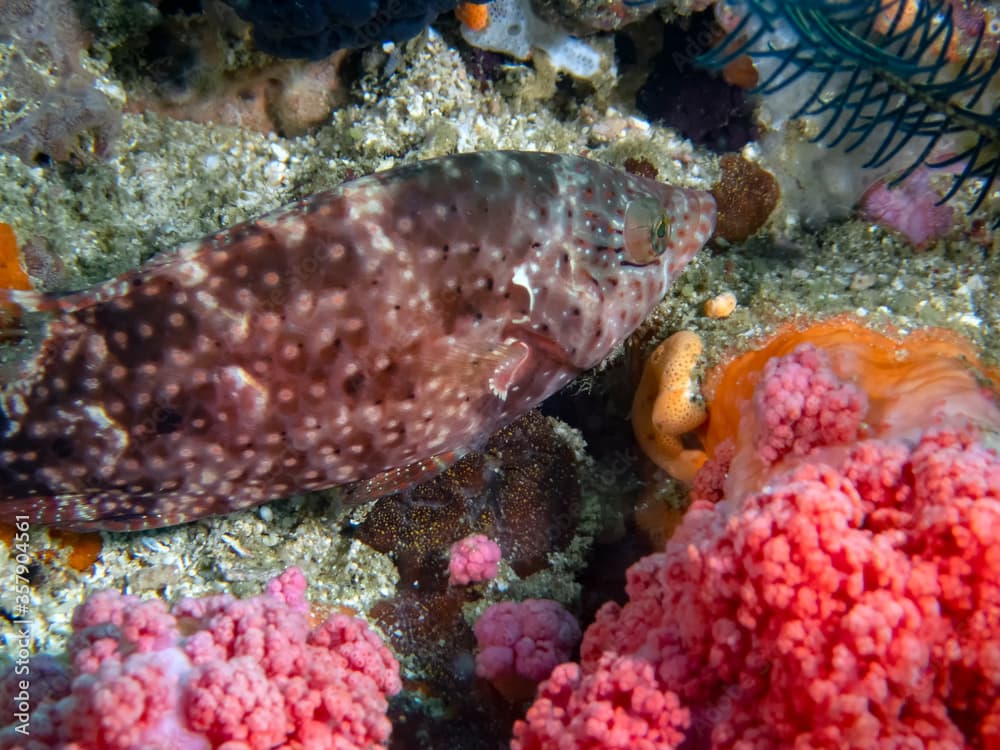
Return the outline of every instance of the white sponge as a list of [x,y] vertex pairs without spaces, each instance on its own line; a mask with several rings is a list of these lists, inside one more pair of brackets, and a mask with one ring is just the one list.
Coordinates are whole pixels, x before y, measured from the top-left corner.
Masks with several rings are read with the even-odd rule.
[[[529,0],[492,0],[489,5],[489,24],[479,32],[462,26],[462,34],[467,42],[479,48],[503,53],[521,60],[529,60],[534,50],[541,50],[547,53],[556,69],[582,79],[590,79],[602,71],[603,57],[600,52],[585,42],[550,24],[536,15],[531,8]],[[609,74],[614,75],[613,63],[607,66]]]

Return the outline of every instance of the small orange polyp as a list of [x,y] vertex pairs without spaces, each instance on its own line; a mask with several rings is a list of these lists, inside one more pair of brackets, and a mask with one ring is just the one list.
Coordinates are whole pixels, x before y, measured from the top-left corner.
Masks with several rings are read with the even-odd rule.
[[469,2],[464,2],[459,4],[455,11],[456,18],[472,31],[481,31],[488,25],[489,19],[488,8],[486,4],[481,4]]
[[705,314],[709,317],[715,319],[721,319],[729,317],[734,311],[737,305],[736,295],[731,292],[727,291],[719,294],[706,301],[704,306]]

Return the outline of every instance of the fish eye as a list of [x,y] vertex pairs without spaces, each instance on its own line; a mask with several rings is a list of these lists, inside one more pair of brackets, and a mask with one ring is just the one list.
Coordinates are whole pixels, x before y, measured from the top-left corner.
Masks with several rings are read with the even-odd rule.
[[664,210],[660,202],[652,198],[640,198],[630,202],[626,209],[624,237],[626,255],[629,261],[638,264],[646,264],[654,261],[666,251],[671,235],[673,219]]

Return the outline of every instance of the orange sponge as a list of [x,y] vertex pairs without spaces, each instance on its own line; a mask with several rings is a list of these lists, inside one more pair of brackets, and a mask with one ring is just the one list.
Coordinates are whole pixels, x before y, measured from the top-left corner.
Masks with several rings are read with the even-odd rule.
[[31,283],[21,264],[15,235],[12,228],[7,224],[0,222],[0,288],[23,290],[31,289]]
[[455,11],[456,18],[472,31],[481,31],[489,24],[488,7],[486,4],[482,4],[470,2],[463,2],[458,5]]
[[639,386],[634,397],[631,414],[634,433],[641,448],[657,465],[673,477],[682,481],[691,481],[706,459],[705,452],[685,448],[680,437],[695,430],[704,422],[706,415],[704,407],[696,400],[697,388],[693,376],[693,370],[702,353],[703,346],[700,336],[690,331],[681,331],[666,339],[651,355],[645,366]]

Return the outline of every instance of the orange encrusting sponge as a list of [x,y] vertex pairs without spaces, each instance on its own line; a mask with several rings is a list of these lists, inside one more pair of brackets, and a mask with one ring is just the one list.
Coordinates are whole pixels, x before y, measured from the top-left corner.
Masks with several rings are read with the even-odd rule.
[[470,2],[461,2],[454,12],[460,22],[473,31],[481,31],[489,24],[488,5]]
[[1000,384],[1000,371],[985,367],[980,361],[973,344],[956,333],[941,329],[924,329],[897,336],[876,332],[852,316],[845,315],[819,322],[793,321],[785,325],[758,347],[719,364],[707,373],[702,391],[709,406],[709,417],[703,443],[709,457],[725,439],[735,439],[754,427],[739,422],[769,359],[789,354],[801,344],[809,343],[826,351],[838,376],[855,384],[867,394],[869,406],[866,416],[867,435],[873,437],[903,433],[912,426],[926,425],[928,413],[946,402],[953,403],[952,412],[965,399],[970,405],[968,417],[974,419],[981,388],[974,375]]
[[[51,529],[47,531],[48,541],[42,536],[33,534],[31,542],[33,549],[33,557],[38,561],[50,567],[62,558],[69,567],[78,572],[86,572],[98,561],[102,550],[102,536],[98,533],[84,533]],[[14,524],[0,523],[0,545],[6,546],[10,553],[14,552],[14,541],[18,531]],[[69,551],[63,556],[64,549]]]
[[691,481],[706,459],[705,452],[684,448],[681,437],[695,430],[705,421],[705,409],[696,398],[697,386],[693,377],[693,370],[701,355],[703,347],[700,337],[691,331],[681,331],[673,335],[660,344],[647,361],[633,401],[631,417],[635,436],[644,453],[672,477],[682,481]]
[[31,290],[31,282],[21,264],[15,235],[12,228],[7,224],[0,222],[0,288],[22,290]]
[[[21,264],[15,235],[12,228],[8,224],[0,222],[0,290],[28,290],[32,289],[30,280]],[[0,340],[12,329],[16,328],[19,320],[18,308],[10,303],[0,301]]]

